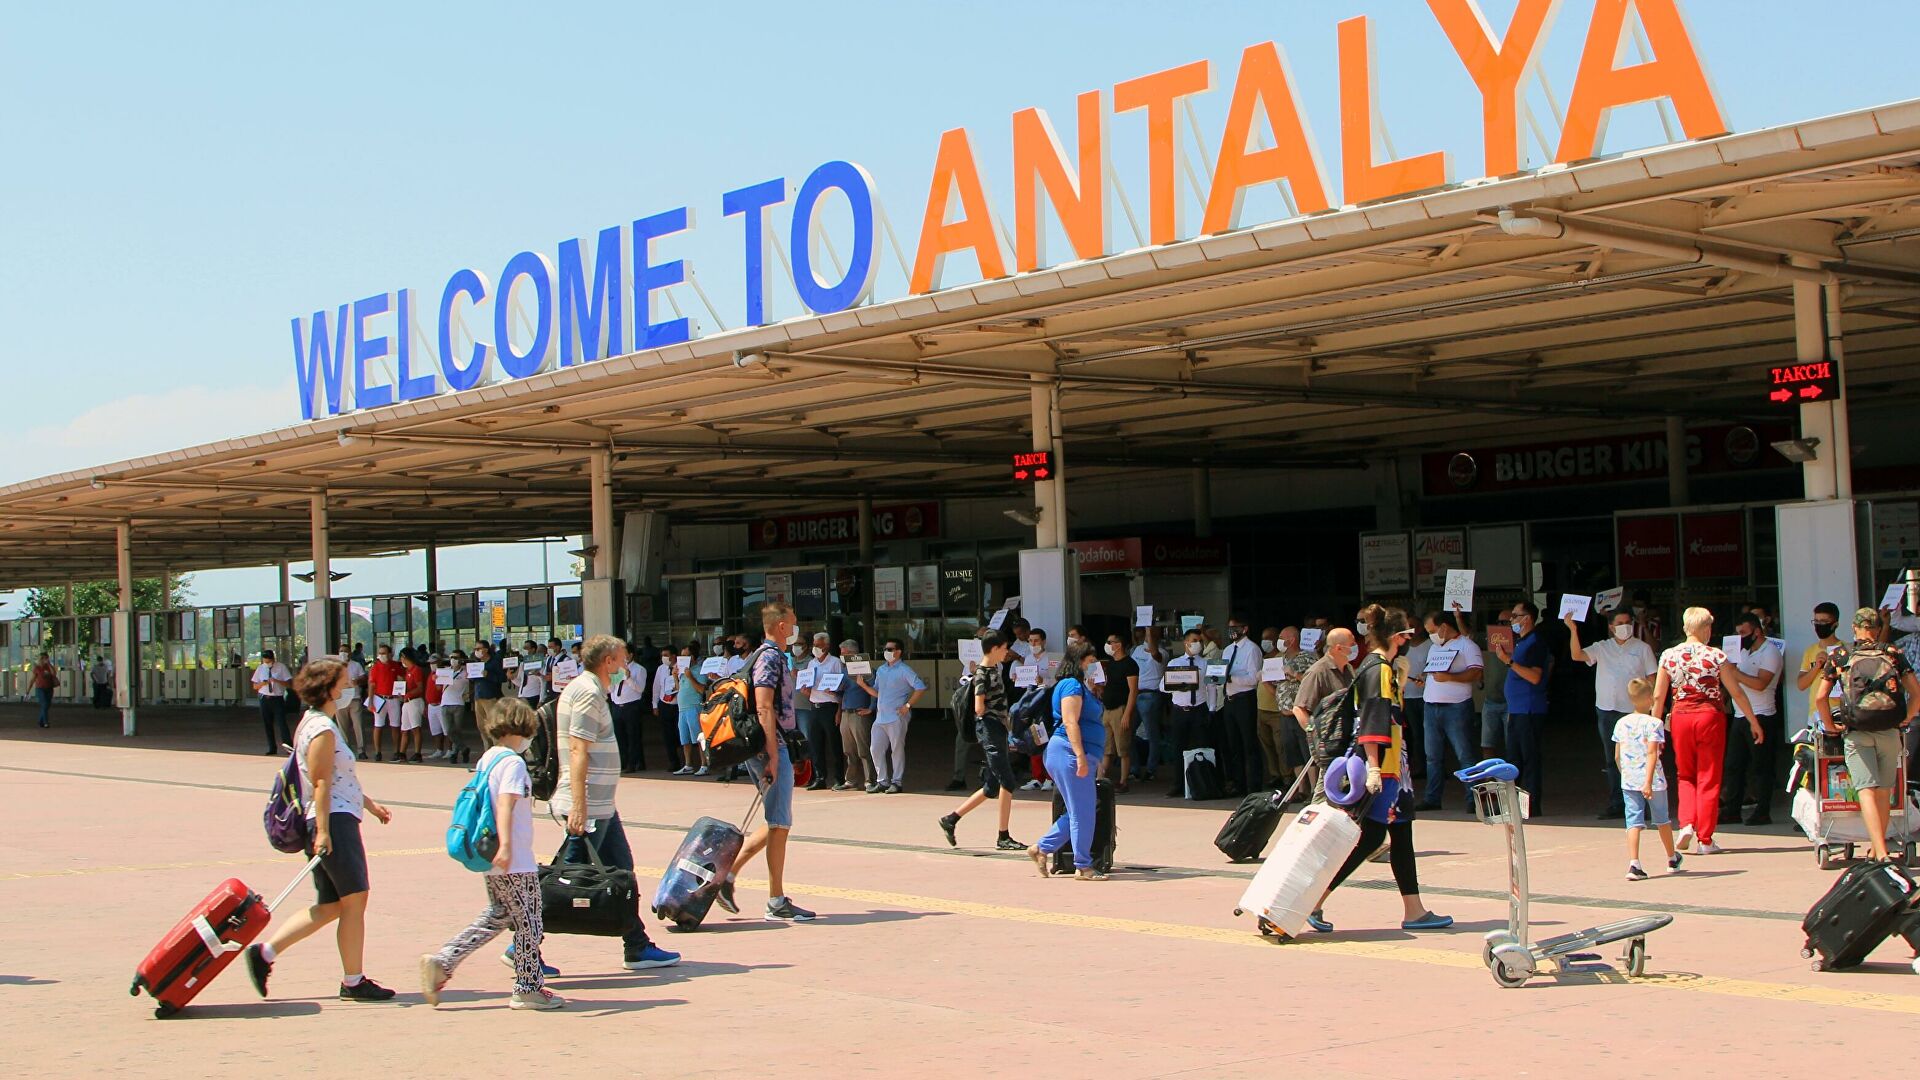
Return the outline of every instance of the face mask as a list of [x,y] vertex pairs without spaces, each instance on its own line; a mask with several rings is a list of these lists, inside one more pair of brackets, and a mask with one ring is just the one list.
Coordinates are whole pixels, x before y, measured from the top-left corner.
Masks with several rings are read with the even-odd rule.
[[1067,643],[1069,647],[1076,647],[1083,644],[1084,639],[1077,636],[1072,636],[1067,639]]
[[826,650],[822,647],[815,646],[812,650],[813,656],[818,659],[824,659],[826,655]]
[[711,648],[711,654],[716,657],[722,655],[723,651],[723,647],[719,645],[716,645]]
[[1108,654],[1116,659],[1120,659],[1124,654],[1124,646],[1117,643],[1109,643],[1107,650]]
[[1624,642],[1629,639],[1633,633],[1633,626],[1630,624],[1617,624],[1612,627],[1613,636],[1616,640]]
[[1370,628],[1365,622],[1356,622],[1354,628],[1356,635],[1362,638],[1367,638],[1370,634]]
[[1837,624],[1816,622],[1812,624],[1814,631],[1819,638],[1824,640],[1834,635]]
[[796,624],[785,639],[787,644],[793,644],[799,642],[799,632]]
[[1261,646],[1263,653],[1271,654],[1275,652],[1278,644],[1272,639],[1262,639]]
[[1524,622],[1516,620],[1510,624],[1510,629],[1516,637],[1525,635],[1526,631],[1526,626]]
[[890,663],[898,660],[900,656],[899,651],[890,649],[884,651],[885,660]]
[[1244,627],[1228,626],[1228,635],[1231,640],[1238,640],[1244,636],[1245,632]]
[[624,683],[626,676],[626,672],[622,669],[615,669],[610,678],[610,685],[614,688],[620,687]]
[[1186,646],[1187,655],[1192,656],[1197,656],[1201,654],[1202,650],[1202,644],[1198,642],[1189,642]]

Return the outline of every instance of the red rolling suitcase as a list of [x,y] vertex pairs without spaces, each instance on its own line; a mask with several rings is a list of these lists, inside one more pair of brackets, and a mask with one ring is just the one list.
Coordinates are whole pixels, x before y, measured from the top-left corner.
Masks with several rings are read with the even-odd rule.
[[320,861],[315,856],[270,904],[238,879],[229,879],[217,887],[159,941],[137,968],[129,992],[136,997],[143,989],[156,1000],[155,1017],[168,1018],[192,1001],[267,925],[273,912]]

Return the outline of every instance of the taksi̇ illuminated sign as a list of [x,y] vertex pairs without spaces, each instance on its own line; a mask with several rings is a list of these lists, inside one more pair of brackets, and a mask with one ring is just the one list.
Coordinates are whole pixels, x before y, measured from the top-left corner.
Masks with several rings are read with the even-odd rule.
[[1767,400],[1773,404],[1793,405],[1837,400],[1841,394],[1838,367],[1831,359],[1810,362],[1768,366]]
[[[909,296],[945,288],[948,257],[959,255],[984,280],[1056,265],[1044,249],[1047,212],[1077,261],[1111,255],[1107,120],[1137,113],[1145,118],[1147,242],[1155,246],[1242,228],[1242,197],[1253,187],[1283,184],[1297,216],[1444,186],[1454,181],[1449,153],[1437,149],[1383,162],[1375,157],[1378,74],[1371,18],[1358,16],[1337,23],[1338,187],[1328,175],[1282,48],[1269,40],[1242,50],[1210,170],[1183,169],[1180,129],[1190,98],[1228,84],[1204,58],[1078,95],[1071,156],[1045,110],[1026,107],[1011,116],[1012,229],[989,201],[969,130],[955,127],[940,134],[907,284]],[[393,404],[689,341],[694,326],[685,315],[662,316],[669,289],[694,281],[691,265],[669,251],[693,228],[694,209],[680,205],[598,230],[590,253],[581,238],[564,239],[553,252],[519,251],[492,276],[471,267],[455,270],[436,294],[390,289],[291,321],[300,412],[307,419]],[[871,299],[878,265],[879,205],[873,176],[854,162],[829,159],[793,187],[780,176],[726,191],[717,199],[722,216],[740,219],[746,325],[769,324],[773,269],[785,263],[798,302],[813,315],[845,311]],[[1646,101],[1667,100],[1690,140],[1726,133],[1727,126],[1675,0],[1595,0],[1554,157],[1561,163],[1594,157],[1611,110]],[[1518,0],[1504,32],[1497,36],[1473,0],[1426,0],[1448,45],[1478,91],[1483,135],[1478,175],[1503,177],[1521,167],[1518,101],[1559,5],[1557,0]],[[1651,59],[1621,67],[1631,14]],[[1203,210],[1196,228],[1182,217],[1182,178]],[[827,201],[847,210],[844,235],[827,236]],[[788,228],[776,228],[773,211],[787,210]]]
[[1040,482],[1052,478],[1054,471],[1051,451],[1045,449],[1011,454],[1012,480],[1022,482]]

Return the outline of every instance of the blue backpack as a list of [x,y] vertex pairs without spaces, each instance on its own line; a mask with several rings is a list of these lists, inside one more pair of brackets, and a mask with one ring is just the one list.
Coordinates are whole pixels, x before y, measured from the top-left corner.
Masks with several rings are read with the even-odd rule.
[[295,751],[289,754],[281,770],[276,774],[263,815],[263,824],[271,846],[282,853],[305,853],[311,845],[311,829],[306,813],[306,808],[298,766],[299,754]]
[[451,821],[446,833],[446,850],[449,856],[468,869],[477,872],[485,872],[493,868],[493,857],[499,852],[499,840],[492,791],[487,779],[493,767],[503,759],[503,755],[492,755],[483,768],[479,769],[461,790],[453,807]]
[[1051,728],[1051,687],[1037,685],[1025,689],[1009,709],[1009,744],[1011,749],[1024,754],[1037,754],[1045,741],[1043,737]]

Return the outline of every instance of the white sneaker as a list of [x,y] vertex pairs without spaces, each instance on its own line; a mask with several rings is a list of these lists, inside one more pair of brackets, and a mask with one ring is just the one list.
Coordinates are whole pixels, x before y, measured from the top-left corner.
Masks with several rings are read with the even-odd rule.
[[1675,844],[1676,850],[1685,853],[1693,851],[1697,840],[1696,832],[1692,825],[1686,825],[1676,835]]
[[1727,849],[1711,841],[1707,841],[1698,844],[1694,853],[1700,855],[1712,855],[1724,853]]
[[707,766],[703,765],[696,770],[695,775],[703,776],[708,775],[710,770]]
[[547,1011],[565,1008],[567,1003],[564,999],[544,989],[528,993],[516,992],[512,994],[509,1007],[513,1010],[526,1010]]
[[693,774],[695,771],[692,766],[683,766],[674,771],[672,775],[680,776]]
[[1041,786],[1041,781],[1035,780],[1029,780],[1021,786],[1021,790],[1040,790]]
[[1045,791],[1053,791],[1055,787],[1054,783],[1049,779],[1041,783],[1040,790]]

